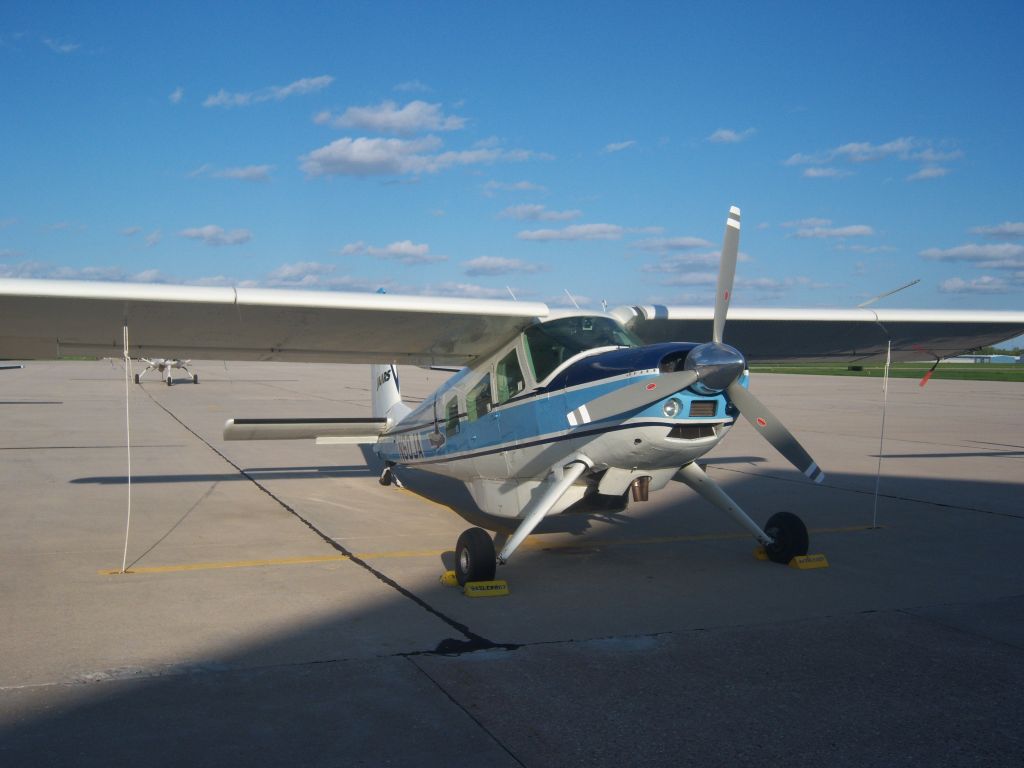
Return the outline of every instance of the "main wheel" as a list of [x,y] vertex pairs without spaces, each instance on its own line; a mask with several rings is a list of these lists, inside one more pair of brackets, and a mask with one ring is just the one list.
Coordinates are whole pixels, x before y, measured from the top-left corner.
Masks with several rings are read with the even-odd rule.
[[169,375],[166,379],[166,382],[167,386],[172,386],[172,379]]
[[455,570],[458,583],[461,587],[468,582],[481,581],[489,581],[494,579],[496,568],[496,559],[493,541],[488,533],[480,528],[472,528],[463,532],[458,539],[455,554]]
[[136,373],[134,376],[134,382],[137,384],[141,383],[140,382],[140,374]]
[[809,543],[808,533],[805,525],[797,515],[785,511],[771,515],[764,528],[765,533],[774,539],[774,544],[765,547],[766,553],[771,561],[783,564],[787,564],[795,557],[807,554]]
[[194,384],[198,384],[199,383],[199,379],[198,374],[193,374],[192,379],[192,380]]

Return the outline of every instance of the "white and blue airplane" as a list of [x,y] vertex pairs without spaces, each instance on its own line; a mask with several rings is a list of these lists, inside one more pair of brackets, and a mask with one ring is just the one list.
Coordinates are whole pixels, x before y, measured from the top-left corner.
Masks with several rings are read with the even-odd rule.
[[[623,307],[609,312],[555,312],[540,303],[305,291],[0,279],[0,356],[17,359],[77,354],[142,356],[158,349],[165,355],[211,359],[371,363],[372,415],[366,419],[231,419],[225,426],[225,439],[316,439],[318,443],[370,444],[386,465],[380,481],[389,485],[406,466],[462,480],[483,512],[507,520],[511,534],[494,538],[479,526],[465,531],[455,544],[457,581],[489,581],[544,518],[572,508],[606,508],[627,498],[641,500],[674,480],[681,481],[737,522],[765,547],[769,559],[784,563],[808,551],[808,532],[797,514],[778,512],[762,526],[738,506],[697,464],[741,416],[807,478],[820,484],[826,476],[799,442],[750,390],[747,359],[737,347],[749,349],[753,359],[867,359],[891,347],[895,359],[926,354],[938,359],[1024,333],[1024,312],[881,310],[729,310],[738,251],[741,211],[732,207],[727,218],[714,308]],[[459,371],[414,409],[402,401],[396,364],[459,367]],[[126,326],[131,347],[123,349]]]

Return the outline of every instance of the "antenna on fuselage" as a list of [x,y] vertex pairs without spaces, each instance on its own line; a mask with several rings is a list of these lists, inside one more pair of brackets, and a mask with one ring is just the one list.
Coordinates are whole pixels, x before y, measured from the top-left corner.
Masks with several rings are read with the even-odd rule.
[[506,286],[506,289],[514,301],[518,301],[517,297],[516,296],[512,290],[510,286]]
[[568,289],[563,289],[565,293],[568,297],[576,309],[579,311],[580,307],[575,299]]

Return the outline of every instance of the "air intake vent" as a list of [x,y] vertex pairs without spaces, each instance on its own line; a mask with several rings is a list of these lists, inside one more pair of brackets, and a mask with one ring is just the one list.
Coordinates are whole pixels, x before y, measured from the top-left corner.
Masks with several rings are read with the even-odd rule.
[[689,417],[712,417],[716,416],[718,403],[716,400],[692,400],[689,413]]
[[669,438],[690,440],[709,437],[713,437],[715,433],[714,425],[710,424],[697,424],[695,425],[678,425],[672,428],[668,435]]

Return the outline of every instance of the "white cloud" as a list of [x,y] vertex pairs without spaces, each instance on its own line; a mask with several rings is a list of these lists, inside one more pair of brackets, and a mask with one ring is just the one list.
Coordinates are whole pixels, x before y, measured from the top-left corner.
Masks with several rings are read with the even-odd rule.
[[892,252],[897,250],[895,247],[886,245],[869,246],[861,244],[852,244],[840,243],[835,245],[835,250],[869,254]]
[[394,101],[387,100],[377,105],[349,107],[341,116],[334,116],[330,113],[319,113],[313,120],[319,124],[330,123],[333,127],[354,128],[379,133],[409,135],[425,131],[450,131],[464,128],[467,120],[460,116],[445,116],[439,103],[430,104],[420,100],[415,100],[400,108]]
[[820,226],[803,228],[797,229],[793,236],[800,239],[817,238],[840,238],[869,236],[874,234],[873,228],[866,225],[850,225],[842,227],[824,227]]
[[158,229],[151,232],[145,239],[145,243],[147,247],[152,247],[156,245],[161,241],[162,237],[162,232]]
[[602,151],[603,153],[607,154],[620,152],[636,145],[636,140],[628,140],[626,141],[606,144]]
[[0,249],[0,259],[15,258],[22,256],[21,252],[10,249]]
[[318,77],[300,79],[284,86],[271,86],[257,91],[232,93],[222,89],[215,94],[208,96],[203,103],[203,107],[232,107],[247,106],[252,104],[270,101],[280,101],[293,95],[301,95],[319,91],[327,87],[333,82],[334,78],[328,75],[316,76]]
[[66,55],[74,52],[80,48],[80,44],[59,41],[51,38],[43,38],[42,43],[53,52]]
[[983,226],[973,228],[969,231],[973,234],[982,235],[988,237],[1000,237],[1016,239],[1019,238],[1024,238],[1024,222],[1011,222],[1007,221],[995,226]]
[[189,178],[206,177],[261,182],[270,180],[269,174],[274,166],[267,164],[217,169],[209,164],[204,164],[187,174]]
[[717,272],[688,272],[665,278],[660,281],[663,285],[684,286],[709,285],[716,285],[718,276]]
[[226,232],[222,227],[214,225],[207,225],[199,228],[188,228],[177,233],[182,237],[199,240],[210,246],[239,245],[248,242],[251,238],[251,232],[246,229],[238,229]]
[[749,128],[742,131],[738,131],[730,129],[720,128],[713,132],[706,140],[712,143],[738,143],[746,140],[753,136],[756,132],[754,128]]
[[514,273],[531,273],[544,270],[546,267],[516,259],[491,256],[481,256],[463,263],[464,273],[470,276],[490,276]]
[[939,291],[943,293],[964,294],[988,294],[1005,293],[1009,291],[1009,286],[1004,279],[985,275],[969,281],[956,277],[945,280],[939,286]]
[[5,229],[17,223],[17,219],[13,218],[6,218],[4,219],[0,219],[0,230]]
[[877,146],[869,142],[855,142],[842,145],[831,151],[832,157],[844,157],[856,163],[878,160],[886,157],[895,156],[905,159],[909,158],[912,149],[920,145],[919,141],[911,137],[901,137]]
[[684,237],[654,238],[637,241],[631,246],[644,250],[658,252],[665,252],[689,250],[699,248],[712,247],[712,243],[701,238],[682,236]]
[[403,82],[394,86],[394,91],[405,92],[418,92],[423,93],[430,92],[432,89],[427,85],[416,79]]
[[951,172],[949,168],[939,166],[931,165],[922,168],[916,172],[907,176],[905,180],[912,181],[925,180],[944,177]]
[[141,232],[142,228],[138,226],[131,226],[121,230],[120,234],[126,237],[130,237]]
[[1007,243],[999,244],[967,244],[947,249],[932,248],[919,252],[920,256],[928,260],[951,261],[987,262],[1000,260],[1017,259],[1024,257],[1024,245]]
[[822,289],[832,287],[827,283],[817,281],[805,276],[794,276],[781,278],[764,277],[758,278],[736,278],[735,283],[737,288],[778,294],[796,288],[803,288]]
[[136,274],[129,274],[119,267],[89,267],[77,268],[65,266],[56,266],[36,261],[28,261],[15,264],[0,264],[0,278],[20,278],[74,280],[96,280],[120,282],[128,281],[139,282],[152,282],[153,275],[149,271]]
[[431,173],[462,165],[488,164],[500,161],[520,161],[542,156],[527,150],[503,150],[499,148],[478,148],[469,150],[437,152],[443,144],[438,137],[429,136],[415,140],[372,138],[341,138],[300,158],[300,167],[308,176],[331,175],[365,176],[374,175],[399,175]]
[[227,168],[209,174],[216,178],[234,179],[248,181],[258,181],[260,182],[269,180],[269,174],[274,166],[265,164],[263,165],[253,165],[241,167]]
[[950,169],[938,164],[961,158],[964,153],[958,149],[943,148],[931,140],[912,137],[901,137],[881,144],[866,142],[851,142],[827,150],[811,153],[794,153],[783,164],[790,166],[808,165],[801,175],[807,178],[839,178],[850,175],[851,171],[835,167],[835,163],[850,163],[855,165],[892,158],[901,161],[916,161],[924,164],[923,168],[905,178],[909,181],[939,178],[950,173]]
[[[361,292],[371,292],[383,287],[391,287],[391,281],[373,282],[344,275],[336,275],[336,265],[309,261],[284,264],[269,273],[261,284],[269,287],[356,291]],[[244,288],[244,283],[238,286]]]
[[945,162],[962,158],[964,153],[960,150],[942,151],[927,146],[925,149],[912,155],[912,159],[928,164],[935,164]]
[[501,182],[494,180],[489,180],[483,187],[483,191],[486,196],[493,197],[497,191],[526,192],[543,192],[547,190],[542,186],[525,180],[517,182]]
[[565,221],[577,218],[582,215],[582,211],[575,209],[559,211],[551,210],[540,204],[522,204],[508,207],[498,214],[500,218],[509,218],[522,221],[528,220],[543,221]]
[[362,241],[348,244],[342,247],[340,251],[341,255],[348,255],[367,254],[379,259],[392,260],[409,265],[440,262],[447,260],[448,256],[432,254],[429,251],[429,245],[424,243],[416,244],[409,240],[395,242],[382,247],[368,246]]
[[802,172],[802,176],[806,178],[842,178],[851,175],[851,172],[831,167],[814,166],[806,168]]
[[172,104],[179,104],[183,99],[184,93],[184,89],[180,86],[178,86],[169,94],[168,99]]
[[595,223],[592,224],[571,225],[559,230],[551,229],[529,230],[520,231],[517,235],[518,239],[536,241],[569,240],[620,240],[625,230],[622,226],[603,223]]
[[489,288],[473,284],[450,281],[425,286],[422,292],[426,295],[433,295],[454,296],[472,298],[496,299],[509,298],[507,290],[502,288]]
[[828,227],[833,222],[829,219],[810,217],[805,219],[783,222],[780,226],[788,228]]

